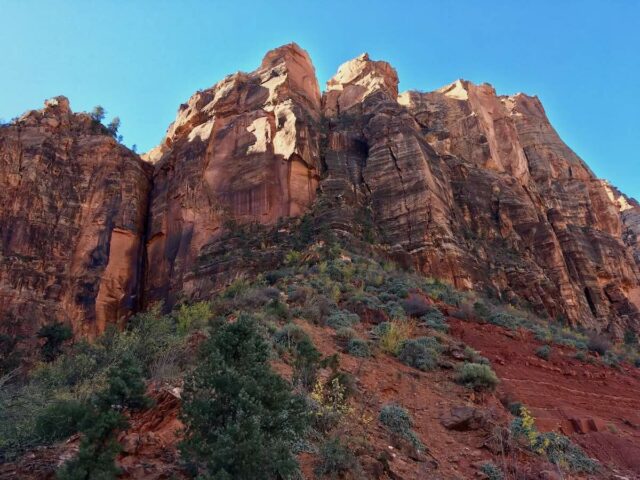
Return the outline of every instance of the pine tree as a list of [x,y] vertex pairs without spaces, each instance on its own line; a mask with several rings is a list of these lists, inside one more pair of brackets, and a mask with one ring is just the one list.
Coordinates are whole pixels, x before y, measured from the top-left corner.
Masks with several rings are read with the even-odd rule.
[[186,428],[185,440],[180,444],[184,457],[193,462],[200,473],[206,472],[210,478],[219,479],[233,478],[239,480],[289,478],[298,471],[297,462],[291,450],[292,445],[304,432],[308,424],[308,411],[304,399],[292,393],[290,385],[270,369],[268,361],[269,350],[252,319],[243,316],[236,323],[223,325],[202,347],[200,363],[191,376],[186,379],[183,394],[182,418]]

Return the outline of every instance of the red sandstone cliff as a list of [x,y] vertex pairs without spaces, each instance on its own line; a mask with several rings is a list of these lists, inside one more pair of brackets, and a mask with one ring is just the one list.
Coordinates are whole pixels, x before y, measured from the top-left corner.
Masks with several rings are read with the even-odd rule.
[[150,183],[150,168],[132,152],[121,145],[87,115],[71,113],[67,98],[57,97],[46,102],[44,109],[27,112],[14,123],[0,127],[0,315],[3,331],[15,334],[32,335],[39,326],[46,322],[59,321],[70,322],[77,333],[91,335],[104,330],[106,324],[123,321],[138,305],[142,262],[142,242]]
[[[445,278],[460,287],[492,291],[504,300],[526,302],[540,313],[568,318],[571,323],[608,331],[620,338],[627,327],[640,331],[640,246],[640,206],[607,183],[596,178],[582,160],[564,144],[550,124],[538,99],[524,95],[498,96],[491,86],[459,81],[434,92],[397,92],[398,76],[390,65],[363,55],[341,66],[321,97],[310,57],[294,43],[269,52],[256,72],[232,74],[210,88],[197,92],[183,105],[161,144],[146,155],[153,168],[96,128],[87,115],[72,114],[62,97],[0,130],[0,210],[2,246],[0,269],[0,310],[5,328],[26,328],[50,319],[71,320],[78,332],[92,333],[126,317],[138,305],[138,289],[144,289],[144,305],[160,300],[170,306],[181,298],[206,297],[215,286],[210,261],[225,252],[220,233],[237,223],[276,224],[279,219],[317,210],[316,195],[322,194],[325,219],[332,227],[356,233],[355,218],[366,211],[390,255],[412,263],[427,275]],[[142,272],[144,238],[146,243],[146,271]]]

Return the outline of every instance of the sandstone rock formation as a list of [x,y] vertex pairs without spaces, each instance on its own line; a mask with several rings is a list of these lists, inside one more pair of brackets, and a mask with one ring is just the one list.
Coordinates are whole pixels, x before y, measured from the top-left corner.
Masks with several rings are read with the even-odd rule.
[[92,335],[102,331],[107,323],[123,321],[138,305],[144,229],[150,183],[150,168],[132,152],[121,145],[88,115],[71,113],[67,98],[57,97],[46,102],[44,110],[30,111],[11,124],[0,127],[0,308],[1,328],[4,333],[31,335],[42,323],[56,321],[70,322],[78,334]]
[[211,88],[196,93],[187,103],[182,105],[162,144],[147,156],[155,163],[154,188],[151,200],[147,252],[150,268],[147,272],[145,288],[147,302],[162,300],[171,306],[179,294],[190,296],[198,293],[198,286],[192,275],[198,257],[206,244],[220,235],[226,222],[273,224],[281,217],[301,215],[314,202],[319,176],[319,161],[320,93],[313,66],[307,53],[292,43],[269,52],[258,69],[251,73],[237,73],[227,77]]
[[[492,87],[459,80],[436,91],[398,93],[398,76],[390,64],[362,55],[342,65],[321,97],[310,56],[292,43],[269,52],[257,71],[230,75],[209,89],[199,91],[181,106],[162,143],[144,157],[153,168],[95,128],[88,115],[73,115],[63,97],[0,130],[0,184],[2,244],[0,271],[1,315],[41,322],[43,318],[71,319],[78,331],[91,333],[125,317],[139,305],[138,289],[143,290],[143,306],[162,300],[168,309],[182,298],[206,298],[220,283],[216,276],[230,249],[223,234],[238,224],[276,225],[283,217],[295,217],[309,212],[333,228],[360,235],[363,222],[376,232],[375,239],[391,256],[432,276],[529,306],[537,312],[621,337],[628,328],[640,331],[640,205],[594,175],[583,161],[563,143],[549,122],[539,99],[525,95],[499,96]],[[227,281],[238,269],[227,264]],[[153,169],[152,188],[147,167]],[[140,264],[148,265],[141,277]]]

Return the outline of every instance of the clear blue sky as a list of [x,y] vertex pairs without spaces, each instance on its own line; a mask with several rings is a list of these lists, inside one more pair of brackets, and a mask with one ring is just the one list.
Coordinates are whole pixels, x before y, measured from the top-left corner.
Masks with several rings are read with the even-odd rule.
[[499,94],[522,92],[539,95],[560,136],[602,177],[607,178],[631,195],[640,198],[640,0],[477,1],[473,0],[407,2],[383,0],[351,1],[177,1],[0,0],[0,117],[7,120],[31,108],[40,108],[44,99],[61,94],[69,96],[73,110],[88,110],[98,103],[121,118],[125,143],[144,151],[158,143],[179,107],[195,90],[207,87],[236,70],[253,71],[267,50],[293,40],[310,52],[322,86],[343,62],[367,50],[372,58],[388,60],[398,71],[402,89],[432,90],[460,78],[494,84]]

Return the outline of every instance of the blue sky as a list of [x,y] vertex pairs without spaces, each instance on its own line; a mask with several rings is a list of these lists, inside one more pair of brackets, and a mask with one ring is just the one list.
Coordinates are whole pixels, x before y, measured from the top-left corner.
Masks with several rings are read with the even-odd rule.
[[522,92],[539,95],[560,136],[602,177],[609,179],[624,191],[640,199],[640,26],[640,0],[478,1],[300,1],[178,1],[0,0],[0,118],[7,120],[31,108],[40,108],[44,99],[61,94],[69,96],[73,110],[89,110],[96,104],[104,105],[109,115],[119,115],[125,143],[145,151],[159,142],[181,103],[198,89],[211,86],[229,72],[254,70],[267,50],[293,40],[309,51],[322,86],[343,62],[367,50],[372,58],[388,60],[399,72],[400,89],[432,90],[460,78],[493,84],[499,94]]

